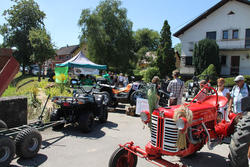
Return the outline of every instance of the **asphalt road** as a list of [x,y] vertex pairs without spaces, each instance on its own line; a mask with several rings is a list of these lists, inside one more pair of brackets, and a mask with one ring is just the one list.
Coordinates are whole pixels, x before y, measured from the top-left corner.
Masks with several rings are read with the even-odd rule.
[[[139,117],[127,116],[124,110],[120,109],[115,112],[110,112],[109,115],[108,122],[104,124],[95,123],[95,126],[92,132],[87,134],[82,133],[72,126],[67,126],[63,131],[57,132],[51,130],[50,128],[42,132],[43,140],[42,146],[36,158],[24,160],[26,159],[15,158],[11,163],[11,167],[33,166],[46,167],[107,167],[108,165],[109,159],[114,150],[118,148],[118,144],[124,144],[127,142],[131,141],[143,148],[150,139],[150,134],[148,128],[143,129],[143,125]],[[190,158],[164,157],[174,163],[183,164],[193,167],[224,167],[228,166],[228,161],[227,157],[229,152],[228,146],[224,144],[217,146],[213,151],[209,151],[206,146],[194,156]],[[151,167],[156,166],[139,157],[137,167]]]

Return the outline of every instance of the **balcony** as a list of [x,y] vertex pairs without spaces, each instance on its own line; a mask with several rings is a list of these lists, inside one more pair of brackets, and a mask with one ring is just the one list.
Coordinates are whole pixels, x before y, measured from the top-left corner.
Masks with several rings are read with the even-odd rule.
[[[250,39],[244,40],[246,39],[231,39],[227,40],[221,39],[220,40],[216,40],[217,43],[221,51],[225,50],[223,51],[232,50],[250,50]],[[194,46],[195,43],[199,43],[196,41],[192,41],[194,42],[188,42],[188,50],[191,52],[193,52]]]

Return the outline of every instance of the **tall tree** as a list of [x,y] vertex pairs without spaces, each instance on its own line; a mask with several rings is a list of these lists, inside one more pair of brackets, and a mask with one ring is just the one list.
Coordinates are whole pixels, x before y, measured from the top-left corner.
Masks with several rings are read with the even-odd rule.
[[205,39],[200,41],[199,40],[198,44],[195,44],[194,49],[193,58],[193,62],[195,69],[195,74],[198,75],[202,73],[210,64],[214,64],[215,67],[218,74],[220,73],[220,69],[219,52],[219,48],[215,40],[207,39]]
[[131,59],[133,59],[133,45],[134,47],[132,32],[132,22],[127,19],[127,13],[126,9],[121,7],[121,1],[117,0],[104,0],[97,6],[95,10],[91,11],[88,9],[84,9],[81,14],[79,21],[79,25],[82,29],[81,42],[86,42],[88,47],[88,57],[97,63],[101,64],[105,64],[114,69],[120,71],[128,71],[128,66]]
[[46,60],[53,57],[54,54],[55,56],[55,51],[53,48],[53,44],[52,44],[50,35],[48,34],[44,28],[42,29],[34,29],[34,28],[30,30],[29,34],[29,38],[31,45],[33,49],[33,53],[31,57],[31,59],[39,65],[39,68],[38,81],[40,81],[41,71],[42,66]]
[[160,71],[160,77],[165,78],[166,74],[167,76],[171,76],[172,72],[176,67],[175,66],[175,60],[174,51],[172,47],[172,45],[170,27],[167,20],[165,20],[164,23],[163,27],[161,30],[160,35],[161,33],[160,43],[159,47],[157,51],[157,55],[156,64]]
[[151,30],[147,28],[143,28],[136,31],[134,35],[135,43],[135,51],[137,52],[140,48],[145,47],[146,47],[151,51],[156,51],[159,45],[160,36],[158,32],[153,30]]
[[0,28],[0,32],[3,37],[4,45],[4,46],[9,47],[15,47],[18,49],[17,50],[14,54],[22,65],[23,65],[23,74],[25,71],[25,66],[31,64],[30,57],[33,54],[32,47],[28,38],[29,34],[29,31],[33,28],[40,28],[44,26],[43,20],[45,17],[45,13],[40,10],[38,4],[33,0],[11,0],[16,3],[11,7],[11,8],[4,11],[3,14],[7,23],[3,24]]

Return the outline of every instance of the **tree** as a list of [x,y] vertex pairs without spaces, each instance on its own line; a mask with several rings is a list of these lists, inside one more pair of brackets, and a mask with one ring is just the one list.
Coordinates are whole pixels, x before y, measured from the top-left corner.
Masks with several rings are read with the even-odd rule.
[[178,52],[179,55],[181,55],[181,50],[182,46],[181,43],[179,43],[175,45],[174,48],[175,52]]
[[38,81],[40,81],[41,71],[42,66],[47,59],[52,58],[53,55],[55,55],[55,51],[52,44],[50,35],[48,34],[44,28],[42,29],[36,29],[32,28],[29,32],[29,40],[31,44],[33,52],[31,59],[35,62],[37,62],[39,66],[39,70]]
[[105,0],[100,2],[96,9],[91,12],[90,9],[84,9],[82,12],[78,23],[82,30],[81,39],[80,37],[81,42],[86,42],[88,49],[88,57],[95,62],[101,64],[105,64],[117,71],[123,71],[125,72],[129,70],[129,66],[130,62],[134,59],[133,48],[134,47],[132,29],[132,22],[127,19],[127,12],[125,8],[121,8],[121,2],[118,0]]
[[172,47],[172,46],[170,27],[166,19],[164,22],[163,28],[162,28],[160,33],[161,35],[159,48],[157,49],[157,53],[156,64],[160,71],[160,76],[161,78],[165,78],[166,74],[168,76],[171,76],[172,72],[176,67],[175,66],[175,60],[174,51]]
[[152,63],[153,65],[153,58],[151,57],[147,57],[146,54],[147,52],[151,52],[152,53],[157,50],[157,49],[159,45],[160,36],[158,32],[156,31],[145,28],[137,30],[134,34],[135,46],[135,51],[137,60],[135,61],[137,65],[137,67],[136,68],[140,70],[142,68],[138,65],[143,61],[145,61],[149,63],[149,67]]
[[13,5],[10,9],[4,11],[3,14],[7,22],[7,23],[0,26],[0,32],[3,37],[4,46],[12,47],[16,47],[18,49],[17,50],[14,54],[19,61],[23,66],[23,75],[25,71],[25,66],[31,64],[30,57],[33,54],[32,47],[30,43],[28,38],[29,32],[32,28],[40,28],[44,26],[43,20],[45,17],[45,13],[41,11],[40,10],[38,4],[32,0],[12,0],[17,4]]
[[215,40],[208,39],[204,39],[200,41],[197,43],[199,44],[195,44],[194,49],[193,58],[193,62],[195,69],[195,75],[201,74],[210,64],[214,64],[214,65],[216,68],[217,73],[219,74],[220,70],[219,50],[219,48]]
[[147,28],[143,28],[136,31],[134,35],[135,43],[135,52],[137,52],[140,48],[145,47],[147,47],[149,51],[156,51],[159,45],[160,36],[158,32],[153,30],[151,30]]

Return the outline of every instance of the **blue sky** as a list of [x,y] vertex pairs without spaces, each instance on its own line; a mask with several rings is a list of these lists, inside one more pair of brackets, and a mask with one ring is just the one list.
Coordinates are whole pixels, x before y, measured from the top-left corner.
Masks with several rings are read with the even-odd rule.
[[[159,32],[163,25],[164,20],[168,20],[171,27],[171,33],[173,34],[183,26],[220,1],[221,0],[122,0],[122,7],[127,8],[127,16],[133,23],[133,30],[135,31],[142,28],[147,28],[155,30]],[[35,0],[39,5],[41,10],[46,13],[46,19],[44,20],[46,28],[50,34],[55,45],[59,48],[68,45],[74,45],[79,43],[80,27],[77,25],[82,9],[90,8],[92,11],[99,4],[100,0]],[[9,8],[14,4],[9,0],[1,0],[0,11],[0,24],[2,25],[5,21],[2,15],[4,10]],[[178,38],[172,37],[173,46],[179,42]],[[2,37],[0,34],[0,43],[2,43]]]

